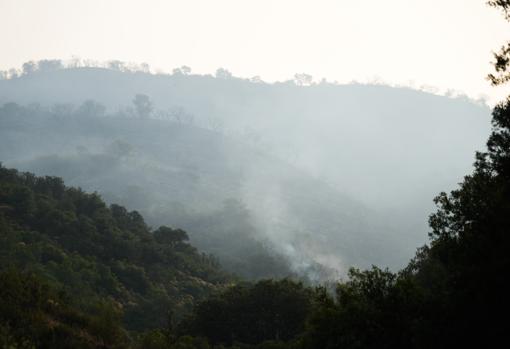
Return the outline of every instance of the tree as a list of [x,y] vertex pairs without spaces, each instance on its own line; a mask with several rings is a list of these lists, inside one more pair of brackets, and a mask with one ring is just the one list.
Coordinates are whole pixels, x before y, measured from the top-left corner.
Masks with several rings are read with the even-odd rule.
[[78,68],[82,66],[82,61],[80,57],[75,55],[73,55],[68,64],[68,67],[73,68]]
[[79,116],[82,117],[99,117],[104,116],[106,110],[105,106],[95,101],[91,100],[86,100],[86,101],[82,103],[75,113]]
[[0,114],[2,114],[10,116],[17,116],[22,114],[23,112],[23,107],[22,107],[16,103],[12,102],[8,102],[3,105],[0,109]]
[[168,116],[173,117],[174,120],[179,124],[185,124],[189,125],[193,124],[194,118],[193,114],[188,113],[185,109],[179,106],[176,106],[168,111]]
[[[499,52],[494,53],[495,63],[494,61],[495,74],[489,74],[488,78],[492,83],[494,85],[499,85],[510,81],[510,73],[507,71],[510,66],[510,41],[500,48]],[[498,8],[503,11],[505,18],[510,21],[510,0],[491,0],[487,2],[491,6]]]
[[125,71],[126,69],[126,65],[124,62],[117,60],[112,60],[108,62],[107,63],[108,70],[109,69],[117,71]]
[[173,74],[176,75],[189,75],[191,72],[191,68],[188,66],[184,65],[179,68],[177,68],[173,69]]
[[180,229],[173,229],[165,226],[161,226],[153,233],[156,240],[160,243],[173,245],[187,241],[189,241],[189,237],[187,233]]
[[337,285],[335,297],[331,296],[325,289],[319,289],[315,301],[316,306],[308,322],[308,328],[305,338],[306,348],[375,348],[410,348],[416,345],[414,326],[420,310],[421,296],[420,290],[409,276],[401,274],[395,274],[387,270],[382,270],[376,267],[362,271],[355,269],[349,270],[349,281]]
[[232,77],[232,73],[226,69],[222,68],[218,68],[215,74],[216,78],[223,79],[231,79]]
[[9,69],[8,73],[9,79],[13,79],[18,77],[20,73],[19,72],[17,69],[14,68],[10,68],[12,69]]
[[51,108],[52,113],[56,116],[61,117],[67,117],[73,114],[74,105],[65,103],[56,103],[58,104],[54,104]]
[[[488,347],[505,338],[508,328],[507,324],[499,320],[510,313],[510,285],[505,276],[510,268],[510,258],[508,252],[510,245],[510,156],[510,97],[495,107],[492,113],[492,131],[487,143],[487,151],[477,153],[473,173],[465,177],[459,188],[448,194],[443,192],[434,199],[439,209],[429,219],[432,230],[430,248],[423,249],[412,264],[418,279],[425,289],[431,290],[429,304],[445,315],[440,319],[429,319],[429,323],[446,329],[439,334],[445,345],[458,346],[476,345]],[[506,47],[496,57],[495,68],[498,76],[490,76],[494,84],[501,84],[510,80],[509,68],[510,46]],[[510,1],[499,0],[488,2],[492,6],[498,7],[504,11],[507,19],[510,19]]]
[[288,341],[293,339],[304,330],[305,322],[311,308],[312,290],[299,283],[288,280],[262,280],[253,285],[240,285],[232,287],[216,297],[212,297],[195,307],[192,317],[181,326],[188,326],[187,330],[196,335],[205,336],[214,344],[222,343],[227,344],[238,342],[249,344],[257,344],[267,340]]
[[[363,272],[355,271],[351,273],[349,282],[339,285],[337,292],[337,303],[327,298],[320,303],[318,313],[312,317],[307,338],[309,348],[407,348],[411,347],[426,348],[496,347],[508,341],[509,325],[505,320],[510,312],[510,284],[506,278],[510,267],[510,180],[510,97],[493,109],[492,131],[487,143],[487,151],[477,153],[473,173],[465,177],[459,188],[447,194],[443,192],[434,199],[439,209],[429,217],[431,245],[419,249],[414,260],[398,276],[376,269]],[[509,80],[510,46],[497,59],[495,66],[499,76],[492,81],[498,85]],[[492,6],[501,7],[509,20],[510,0],[489,1]]]
[[453,342],[455,337],[462,335],[468,343],[485,344],[488,338],[498,339],[506,333],[508,327],[497,319],[510,313],[510,302],[508,298],[510,287],[505,276],[510,268],[510,259],[507,252],[510,247],[510,162],[510,98],[496,107],[493,112],[493,131],[489,138],[487,152],[477,153],[474,172],[465,178],[460,187],[449,194],[441,193],[435,200],[439,210],[430,217],[431,235],[431,247],[425,259],[421,261],[420,270],[432,263],[437,262],[445,271],[446,277],[442,286],[443,292],[446,296],[444,303],[450,325],[448,338]]
[[149,64],[144,62],[145,63],[141,63],[140,66],[141,71],[145,73],[150,73],[150,66]]
[[187,75],[191,73],[191,68],[188,66],[184,65],[181,67],[181,71],[182,71],[184,75]]
[[26,62],[22,65],[23,75],[29,75],[33,73],[37,70],[37,65],[35,62],[31,61],[27,62]]
[[[141,331],[165,326],[169,310],[175,313],[175,318],[180,320],[193,304],[219,288],[229,279],[212,260],[187,243],[188,237],[184,231],[161,227],[154,235],[140,214],[118,205],[107,206],[97,193],[88,194],[76,188],[66,187],[59,177],[41,177],[4,168],[0,166],[0,348],[13,341],[11,337],[23,339],[26,333],[38,343],[37,348],[92,348],[102,344],[112,349],[125,335],[120,325],[121,318],[127,329]],[[65,302],[55,294],[40,293],[43,289],[17,273],[3,274],[11,266],[38,276],[58,292],[63,291],[73,299]],[[95,346],[45,344],[45,340],[52,341],[59,335],[64,342],[71,338],[97,342]],[[87,319],[78,319],[66,309],[57,307],[66,304],[75,306],[87,315]]]
[[294,76],[294,80],[298,86],[309,86],[312,84],[313,78],[311,75],[303,73],[299,74],[295,74]]
[[133,100],[133,102],[137,116],[141,118],[149,118],[151,115],[154,109],[153,103],[152,102],[148,96],[144,94],[136,94]]
[[53,59],[49,60],[42,60],[38,61],[37,65],[38,65],[40,71],[47,72],[55,71],[56,70],[61,69],[63,68],[63,64],[61,60]]
[[121,325],[122,313],[122,308],[118,305],[110,301],[100,301],[96,306],[96,315],[91,322],[90,326],[100,339],[102,346],[106,348],[110,347],[119,346],[126,340],[127,334]]

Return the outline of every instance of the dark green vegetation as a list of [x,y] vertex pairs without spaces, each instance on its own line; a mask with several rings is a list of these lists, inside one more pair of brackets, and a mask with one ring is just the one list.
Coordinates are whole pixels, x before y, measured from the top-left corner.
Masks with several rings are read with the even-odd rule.
[[189,233],[191,244],[218,257],[226,269],[249,279],[283,277],[296,273],[320,281],[336,275],[327,271],[333,269],[345,274],[349,266],[367,268],[374,264],[398,270],[413,256],[415,247],[426,243],[427,216],[434,208],[431,198],[441,191],[457,184],[470,169],[473,153],[483,146],[490,127],[490,109],[485,105],[456,95],[442,96],[416,90],[379,85],[320,83],[302,86],[298,81],[265,83],[238,78],[224,73],[215,76],[191,74],[188,70],[169,75],[127,70],[117,61],[103,68],[44,61],[26,65],[19,77],[0,81],[0,160],[8,167],[43,175],[59,176],[69,185],[100,193],[107,203],[117,203],[141,213],[151,226],[168,225],[181,228]]
[[[298,169],[232,138],[210,130],[165,120],[133,118],[126,114],[100,115],[100,106],[87,101],[78,110],[61,113],[41,107],[20,105],[8,103],[0,107],[0,156],[9,166],[41,175],[55,175],[64,179],[66,183],[81,187],[88,191],[98,191],[107,203],[117,203],[140,212],[149,224],[156,226],[165,225],[180,227],[189,233],[191,243],[202,250],[217,256],[225,269],[251,280],[286,277],[298,274],[319,280],[337,265],[320,266],[314,259],[318,256],[336,256],[340,267],[344,260],[354,265],[366,265],[377,262],[397,265],[403,253],[389,242],[397,240],[384,222],[384,217],[336,191],[333,187],[304,173]],[[292,256],[285,255],[289,250],[293,251]],[[336,252],[330,245],[338,245]]]
[[[223,287],[231,279],[220,270],[216,258],[200,253],[187,243],[188,237],[184,231],[163,226],[152,232],[140,214],[135,211],[130,212],[118,205],[107,206],[97,194],[88,194],[78,189],[65,187],[61,179],[53,177],[39,177],[0,167],[0,264],[3,269],[13,268],[11,272],[4,275],[6,284],[12,283],[13,287],[22,287],[22,280],[35,284],[22,292],[35,293],[34,305],[45,301],[38,298],[50,296],[37,293],[37,279],[31,278],[31,274],[37,275],[52,289],[64,294],[74,307],[90,313],[102,302],[112,309],[122,310],[122,323],[127,329],[138,331],[167,325],[169,310],[177,320],[188,312],[196,301],[204,299],[213,292]],[[31,306],[24,303],[23,296],[19,295],[21,306]],[[23,270],[23,275],[15,276],[14,270]],[[43,303],[41,311],[47,311]],[[1,300],[8,303],[8,297]]]
[[[233,284],[233,279],[222,272],[214,258],[199,253],[190,245],[186,231],[163,226],[155,230],[148,228],[141,215],[117,205],[107,206],[97,194],[88,194],[78,189],[64,186],[61,179],[54,177],[40,177],[0,167],[0,348],[102,348],[193,349],[224,348],[255,349],[418,348],[489,348],[507,345],[510,327],[506,318],[510,312],[508,272],[510,266],[510,98],[494,108],[492,132],[487,143],[487,152],[477,153],[473,170],[452,193],[442,193],[435,199],[438,209],[430,218],[430,243],[420,248],[407,266],[397,273],[375,267],[368,270],[350,269],[348,279],[331,288],[314,288],[286,279]],[[244,209],[237,201],[226,201],[223,209],[203,219],[203,225],[214,227],[215,215],[246,216]],[[93,159],[109,162],[128,155],[131,149],[122,142],[112,142],[108,155],[90,155]],[[496,70],[500,78],[491,77],[495,84],[508,80],[507,51],[497,54]],[[138,97],[136,113],[146,114],[151,107],[147,99]],[[489,3],[506,11],[510,9],[510,1],[498,0]],[[21,126],[27,119],[14,118]],[[232,228],[232,239],[239,228]]]
[[[346,282],[339,283],[333,296],[324,289],[306,290],[293,283],[260,283],[247,289],[238,286],[196,307],[191,318],[183,323],[184,332],[207,338],[209,342],[244,347],[241,343],[258,343],[257,348],[421,348],[492,347],[505,341],[508,335],[508,322],[504,320],[510,309],[508,298],[510,287],[507,277],[510,266],[509,246],[510,210],[510,99],[494,108],[493,131],[488,142],[488,152],[477,153],[474,172],[465,178],[460,187],[449,194],[442,193],[435,199],[439,209],[430,218],[430,244],[421,248],[407,267],[397,274],[374,267],[364,271],[352,269]],[[290,327],[283,330],[282,323]]]
[[[1,168],[0,189],[1,258],[4,271],[0,274],[1,340],[4,347],[90,347],[205,348],[222,346],[244,348],[449,348],[463,346],[487,347],[503,339],[508,334],[508,323],[500,320],[510,311],[508,297],[510,290],[506,276],[510,267],[509,247],[510,207],[510,99],[493,109],[493,131],[488,142],[488,152],[477,154],[474,173],[465,177],[459,189],[437,196],[438,211],[430,217],[431,244],[421,248],[407,267],[396,274],[376,267],[364,271],[352,269],[346,282],[339,283],[333,295],[323,288],[312,289],[291,281],[267,281],[225,288],[227,279],[218,269],[213,259],[199,254],[188,244],[186,232],[163,227],[151,233],[140,215],[113,204],[109,209],[96,195],[65,187],[58,178],[43,178]],[[224,290],[205,300],[212,290]],[[182,316],[195,303],[192,313]],[[133,330],[147,330],[139,335]]]
[[90,310],[86,313],[71,304],[76,302],[74,296],[54,289],[48,286],[47,280],[43,281],[39,278],[26,272],[21,273],[13,268],[0,272],[0,348],[24,348],[76,348],[125,347],[128,342],[128,335],[121,325],[121,319],[122,313],[119,306],[113,302],[105,300],[88,304]]

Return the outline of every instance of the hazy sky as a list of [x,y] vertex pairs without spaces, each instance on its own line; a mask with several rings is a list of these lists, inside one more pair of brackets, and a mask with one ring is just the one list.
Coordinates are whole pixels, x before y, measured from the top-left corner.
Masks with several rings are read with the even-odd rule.
[[21,66],[24,61],[51,58],[69,59],[72,55],[102,61],[114,59],[139,63],[148,62],[154,70],[170,71],[176,66],[189,65],[195,73],[212,73],[219,67],[225,67],[237,76],[248,77],[258,75],[267,81],[290,79],[297,72],[307,72],[319,80],[324,77],[331,81],[347,82],[353,80],[365,81],[377,78],[390,83],[424,85],[461,90],[475,97],[484,94],[497,98],[506,92],[494,90],[484,78],[490,70],[491,53],[510,38],[510,26],[497,10],[487,7],[484,0],[207,0],[140,0],[0,0],[0,70]]

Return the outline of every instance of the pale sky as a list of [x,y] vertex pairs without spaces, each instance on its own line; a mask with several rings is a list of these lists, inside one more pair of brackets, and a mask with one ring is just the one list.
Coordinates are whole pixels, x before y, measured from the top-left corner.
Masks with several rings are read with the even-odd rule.
[[485,95],[497,100],[510,90],[493,88],[484,78],[491,70],[492,53],[510,38],[510,25],[497,10],[485,5],[485,0],[191,0],[174,1],[170,0],[0,0],[0,71],[21,66],[23,62],[48,58],[68,59],[72,56],[103,61],[115,59],[128,62],[149,63],[153,70],[170,71],[177,66],[189,65],[194,73],[213,73],[219,66],[228,69],[236,76],[247,77],[258,75],[265,81],[288,80],[296,73],[309,73],[317,81],[324,77],[330,81],[347,82],[354,80],[365,82],[376,78],[392,84],[430,85],[443,90],[448,88],[462,91],[473,97]]

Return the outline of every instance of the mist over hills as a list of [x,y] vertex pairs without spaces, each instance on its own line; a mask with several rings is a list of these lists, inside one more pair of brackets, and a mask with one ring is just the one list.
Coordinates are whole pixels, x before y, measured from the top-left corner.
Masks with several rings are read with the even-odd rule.
[[[343,273],[349,265],[364,267],[373,264],[402,267],[412,255],[416,246],[425,242],[426,217],[432,210],[432,198],[440,191],[460,181],[473,162],[473,152],[482,147],[490,128],[488,107],[463,98],[450,98],[408,89],[383,86],[320,84],[300,87],[291,82],[271,84],[243,80],[224,74],[217,77],[180,74],[159,75],[94,68],[76,68],[37,72],[9,80],[0,80],[0,103],[16,102],[20,105],[5,104],[0,111],[0,160],[7,165],[36,173],[62,176],[69,184],[97,191],[109,202],[117,202],[142,212],[150,224],[164,224],[187,229],[194,245],[216,254],[227,268],[253,278],[299,273],[318,279],[330,277],[329,269]],[[136,94],[149,96],[149,111],[143,116],[131,103]]]

